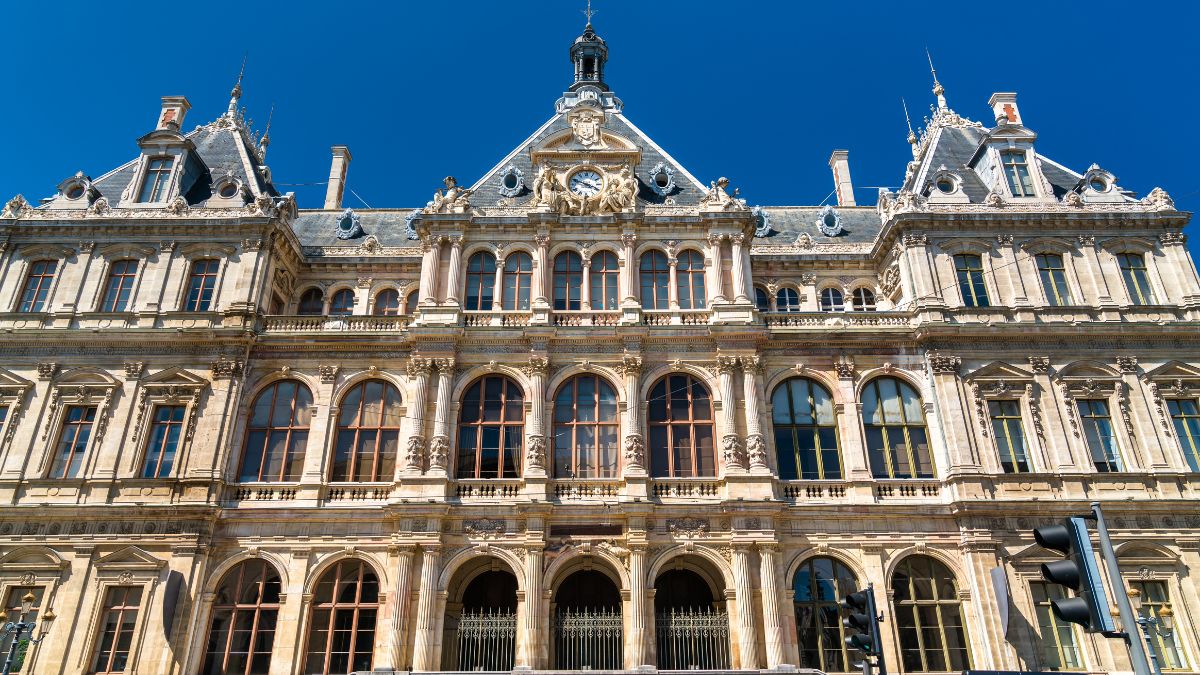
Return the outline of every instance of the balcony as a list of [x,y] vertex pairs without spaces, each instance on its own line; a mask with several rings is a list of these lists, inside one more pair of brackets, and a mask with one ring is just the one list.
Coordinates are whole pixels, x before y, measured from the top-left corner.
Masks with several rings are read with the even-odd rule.
[[617,326],[621,315],[621,311],[599,311],[583,310],[581,311],[556,311],[553,315],[552,321],[554,326],[563,327],[588,326]]
[[889,327],[907,328],[913,326],[913,315],[909,312],[766,312],[761,315],[769,328],[862,328],[875,329]]
[[847,484],[843,482],[811,481],[781,481],[784,499],[796,503],[819,503],[843,501],[847,500],[848,490]]
[[455,496],[461,501],[487,501],[492,500],[511,501],[520,497],[523,483],[520,479],[462,479],[455,484]]
[[464,312],[463,324],[468,327],[524,327],[530,325],[533,315],[532,311],[513,310],[515,311],[498,311],[482,312],[472,311]]
[[705,309],[689,310],[673,309],[669,310],[642,310],[641,323],[648,326],[689,326],[706,325],[710,323],[712,314],[710,310]]
[[724,482],[717,478],[654,478],[652,493],[655,498],[662,499],[721,499],[724,495]]
[[327,505],[357,505],[365,502],[378,503],[385,502],[390,496],[392,484],[388,483],[365,484],[361,483],[354,483],[350,484],[336,484],[323,486],[321,502]]
[[237,484],[226,487],[226,502],[282,502],[295,500],[298,493],[298,485],[294,484]]
[[600,501],[615,500],[620,496],[622,481],[618,479],[561,479],[553,481],[552,490],[553,498],[559,501]]
[[938,481],[922,480],[880,480],[874,485],[874,495],[877,502],[907,501],[912,502],[940,503],[942,494],[941,485]]
[[337,332],[377,333],[398,332],[407,328],[412,322],[412,316],[377,316],[367,315],[361,316],[351,315],[349,316],[268,316],[263,319],[261,332],[265,334],[307,334]]

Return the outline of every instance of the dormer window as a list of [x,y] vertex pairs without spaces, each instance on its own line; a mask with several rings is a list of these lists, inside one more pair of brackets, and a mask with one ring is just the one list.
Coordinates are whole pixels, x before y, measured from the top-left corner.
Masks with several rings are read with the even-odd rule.
[[167,187],[169,181],[174,160],[170,157],[155,157],[148,161],[146,170],[138,200],[139,203],[153,203],[165,200]]
[[1017,197],[1032,197],[1036,196],[1028,166],[1025,152],[1018,150],[1009,150],[1001,153],[1004,170],[1012,196]]

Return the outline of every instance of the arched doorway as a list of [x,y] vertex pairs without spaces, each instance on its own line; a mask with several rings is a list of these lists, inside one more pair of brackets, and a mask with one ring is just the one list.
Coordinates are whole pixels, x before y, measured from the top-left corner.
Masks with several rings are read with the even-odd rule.
[[556,590],[551,615],[553,634],[551,657],[556,670],[621,670],[623,666],[623,619],[620,592],[615,582],[604,573],[593,569],[583,569],[570,574]]
[[468,570],[459,572],[458,590],[447,603],[443,639],[443,671],[511,671],[515,665],[517,614],[517,581],[514,575],[496,559],[483,559]]
[[683,559],[677,559],[675,566],[660,573],[655,582],[655,621],[657,666],[659,670],[725,670],[730,668],[729,619],[724,600],[721,578],[701,561],[686,565]]

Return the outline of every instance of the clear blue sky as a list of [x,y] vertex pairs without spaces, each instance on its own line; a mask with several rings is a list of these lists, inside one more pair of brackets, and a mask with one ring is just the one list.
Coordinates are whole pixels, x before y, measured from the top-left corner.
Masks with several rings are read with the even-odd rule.
[[[941,15],[928,3],[593,0],[596,29],[609,43],[608,83],[625,102],[627,115],[703,181],[725,174],[752,204],[817,204],[833,190],[826,159],[834,148],[848,148],[859,202],[873,204],[877,186],[897,186],[910,156],[899,99],[905,97],[918,125],[933,99],[924,49],[929,46],[951,107],[974,120],[988,120],[987,98],[994,91],[1017,91],[1025,123],[1039,133],[1039,151],[1079,171],[1096,161],[1141,195],[1161,184],[1184,210],[1200,207],[1200,173],[1193,162],[1200,149],[1191,121],[1200,106],[1195,48],[1200,2],[947,3]],[[7,101],[0,111],[6,156],[0,164],[0,198],[22,193],[35,202],[77,169],[96,177],[135,155],[135,138],[153,128],[162,95],[185,94],[194,105],[184,128],[215,119],[224,109],[244,52],[250,52],[242,101],[260,129],[275,103],[269,160],[277,183],[316,183],[327,178],[331,144],[348,144],[354,156],[347,185],[374,207],[422,206],[447,173],[470,184],[552,114],[554,101],[571,81],[567,46],[582,29],[584,0],[416,2],[326,2],[236,3],[223,10],[191,3],[15,3],[6,10],[5,50]],[[302,207],[320,207],[324,187],[293,186]],[[346,205],[362,206],[349,192]]]

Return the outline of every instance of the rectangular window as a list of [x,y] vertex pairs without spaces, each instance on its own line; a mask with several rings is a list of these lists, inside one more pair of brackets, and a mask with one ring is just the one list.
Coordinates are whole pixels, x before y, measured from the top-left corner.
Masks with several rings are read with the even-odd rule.
[[1167,401],[1168,410],[1173,421],[1176,434],[1188,465],[1193,472],[1200,471],[1200,410],[1195,399],[1177,399]]
[[90,672],[96,674],[121,673],[125,672],[128,664],[142,591],[141,587],[121,587],[109,587],[106,593],[100,623],[100,631],[96,641],[94,666]]
[[1124,470],[1121,461],[1109,411],[1108,401],[1101,399],[1082,399],[1077,402],[1088,448],[1098,472],[1119,472]]
[[141,476],[145,478],[160,478],[169,476],[177,453],[185,417],[186,407],[181,405],[172,406],[160,405],[155,408],[153,422],[148,436],[144,466]]
[[1143,255],[1134,253],[1124,253],[1117,256],[1123,279],[1128,292],[1130,303],[1134,305],[1146,305],[1157,304],[1148,278],[1148,272]]
[[1083,666],[1073,624],[1058,618],[1053,612],[1051,600],[1065,598],[1061,586],[1040,581],[1031,581],[1030,586],[1041,639],[1042,669],[1051,671],[1066,670],[1081,670]]
[[137,201],[141,203],[151,203],[165,201],[166,191],[173,164],[173,158],[167,157],[158,157],[149,160],[143,181],[141,190]]
[[188,286],[188,290],[183,311],[198,312],[204,312],[210,310],[219,267],[219,261],[215,259],[201,259],[194,262],[191,269]]
[[49,478],[73,478],[78,476],[96,417],[97,408],[93,406],[69,406],[64,413],[54,460]]
[[1135,610],[1143,618],[1160,617],[1164,609],[1176,614],[1175,623],[1176,628],[1169,632],[1161,630],[1155,624],[1146,628],[1150,633],[1150,641],[1161,670],[1185,670],[1189,666],[1176,639],[1176,635],[1180,626],[1184,625],[1171,603],[1168,587],[1166,581],[1148,580],[1128,580],[1130,591],[1137,591],[1140,595],[1140,603],[1134,602]]
[[1023,473],[1029,471],[1028,455],[1022,425],[1022,418],[1019,401],[1013,400],[995,400],[988,403],[991,420],[1002,467],[1005,473]]
[[973,254],[959,254],[954,256],[954,260],[957,278],[964,304],[968,307],[990,307],[984,278],[984,274],[981,257]]
[[112,263],[110,269],[104,297],[100,311],[105,312],[123,312],[128,310],[130,297],[135,282],[138,265],[137,260],[120,260]]
[[[9,622],[15,622],[21,619],[21,609],[22,599],[28,594],[32,593],[34,597],[31,610],[24,616],[24,621],[36,623],[43,600],[45,588],[41,586],[15,586],[10,588],[4,608],[7,612]],[[17,646],[10,672],[15,673],[20,672],[30,645],[30,632],[25,632]],[[0,634],[0,658],[6,658],[12,645],[13,633]]]
[[56,273],[57,261],[53,260],[40,260],[32,263],[29,268],[19,308],[19,312],[40,312],[44,310],[47,298]]
[[1031,197],[1036,196],[1024,151],[1010,150],[1001,153],[1004,170],[1013,197]]
[[1062,256],[1058,254],[1038,254],[1035,258],[1045,295],[1050,306],[1062,306],[1071,304],[1071,296],[1066,282],[1064,261]]

